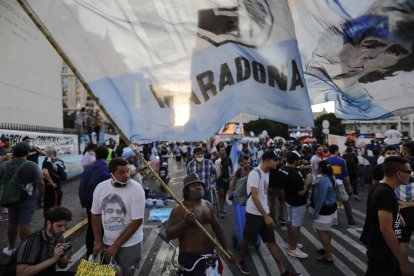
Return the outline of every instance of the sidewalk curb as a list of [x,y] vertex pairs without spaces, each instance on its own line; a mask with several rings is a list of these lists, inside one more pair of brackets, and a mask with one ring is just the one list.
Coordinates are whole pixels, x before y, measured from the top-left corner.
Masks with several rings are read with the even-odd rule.
[[88,219],[86,218],[84,219],[75,225],[71,228],[67,230],[64,234],[64,238],[66,239],[68,238],[79,230],[88,223]]

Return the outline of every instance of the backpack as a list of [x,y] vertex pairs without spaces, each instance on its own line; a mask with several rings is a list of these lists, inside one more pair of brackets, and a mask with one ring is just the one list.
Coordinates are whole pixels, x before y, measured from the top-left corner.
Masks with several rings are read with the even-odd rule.
[[[0,264],[0,276],[16,275],[17,256],[18,252],[21,247],[23,243],[24,242],[21,242],[11,257],[6,256],[2,256],[2,258]],[[39,254],[36,258],[34,263],[36,264],[40,263],[40,258],[43,252],[43,244],[40,248],[40,250]],[[39,231],[34,233],[31,235],[36,235],[37,238],[43,240],[42,236],[41,231]]]
[[22,184],[20,179],[19,174],[22,169],[26,165],[31,161],[24,160],[21,164],[17,166],[10,166],[10,161],[4,162],[1,166],[3,169],[3,174],[0,180],[0,206],[5,206],[3,207],[11,206],[17,203],[21,199],[23,188],[24,190],[24,184]]
[[92,165],[91,167],[86,169],[83,173],[81,177],[79,188],[79,195],[80,201],[82,206],[85,207],[91,206],[93,199],[93,194],[96,187],[102,180],[102,172],[103,166],[94,166]]
[[[238,180],[236,186],[236,195],[235,197],[238,204],[245,207],[248,199],[251,195],[251,193],[250,192],[247,196],[247,183],[248,175],[244,177],[239,179]],[[256,171],[259,175],[259,183],[261,179],[261,174],[259,170],[258,169],[254,169],[251,171]]]
[[65,170],[65,165],[64,161],[58,158],[57,157],[55,162],[56,162],[58,170],[57,169],[57,174],[61,181],[63,182],[67,180],[67,174]]

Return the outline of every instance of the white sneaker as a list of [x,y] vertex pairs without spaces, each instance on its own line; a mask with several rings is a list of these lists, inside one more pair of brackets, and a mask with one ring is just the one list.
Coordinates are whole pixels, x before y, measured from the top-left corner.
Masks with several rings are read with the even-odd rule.
[[5,247],[2,251],[3,254],[8,256],[12,256],[16,249],[15,248]]
[[[297,243],[296,247],[300,249],[304,248],[303,247],[303,245],[299,243]],[[285,244],[285,246],[288,250],[290,246],[289,244],[290,243],[286,241]]]
[[304,259],[309,257],[308,254],[307,254],[303,252],[298,248],[294,249],[296,250],[288,250],[287,254],[288,253],[289,256],[290,254],[290,256]]

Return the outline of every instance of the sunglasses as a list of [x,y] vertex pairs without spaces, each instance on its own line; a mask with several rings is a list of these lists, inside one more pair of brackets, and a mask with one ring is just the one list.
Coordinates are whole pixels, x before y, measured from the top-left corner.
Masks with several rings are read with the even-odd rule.
[[397,170],[411,175],[412,174],[412,170]]

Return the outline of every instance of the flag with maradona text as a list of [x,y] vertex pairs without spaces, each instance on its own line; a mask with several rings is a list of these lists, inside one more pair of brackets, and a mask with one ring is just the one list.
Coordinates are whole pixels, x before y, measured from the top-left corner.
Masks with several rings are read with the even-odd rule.
[[200,140],[211,136],[227,122],[242,112],[294,125],[313,126],[313,120],[291,15],[286,0],[86,0],[24,0],[66,53],[118,126],[132,142],[145,142],[155,140]]

